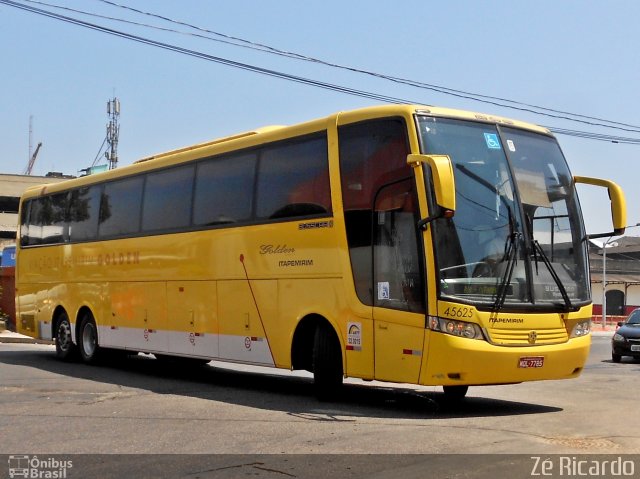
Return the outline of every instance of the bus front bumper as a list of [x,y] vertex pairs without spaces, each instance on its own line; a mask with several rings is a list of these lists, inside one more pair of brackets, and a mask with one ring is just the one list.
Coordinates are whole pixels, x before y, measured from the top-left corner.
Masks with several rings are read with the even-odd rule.
[[538,346],[498,346],[485,341],[468,339],[435,332],[426,331],[424,362],[420,377],[420,385],[475,385],[508,384],[530,381],[574,378],[579,376],[586,362],[589,352],[591,341],[590,335],[571,339],[567,343]]

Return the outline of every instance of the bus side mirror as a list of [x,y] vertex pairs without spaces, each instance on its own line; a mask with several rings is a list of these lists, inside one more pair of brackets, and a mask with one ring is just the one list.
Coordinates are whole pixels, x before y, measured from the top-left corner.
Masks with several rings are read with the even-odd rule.
[[617,184],[609,180],[589,177],[574,176],[574,183],[585,184],[607,188],[611,206],[612,222],[614,230],[613,232],[591,235],[588,238],[596,238],[614,236],[619,236],[623,234],[625,230],[627,220],[626,215],[626,203],[623,191]]
[[431,170],[435,192],[436,201],[437,205],[451,213],[447,216],[452,216],[456,206],[455,195],[455,182],[452,162],[448,155],[433,155],[409,154],[407,158],[407,163],[411,166],[416,166],[421,163],[428,164]]

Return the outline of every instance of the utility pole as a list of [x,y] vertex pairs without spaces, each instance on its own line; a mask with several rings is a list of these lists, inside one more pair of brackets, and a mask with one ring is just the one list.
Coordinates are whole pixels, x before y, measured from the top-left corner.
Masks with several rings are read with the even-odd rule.
[[107,110],[110,120],[107,126],[107,142],[109,146],[109,150],[105,154],[109,164],[109,170],[117,168],[118,156],[117,151],[119,132],[119,124],[118,122],[120,114],[120,103],[118,99],[114,97],[113,99],[108,101],[107,106]]

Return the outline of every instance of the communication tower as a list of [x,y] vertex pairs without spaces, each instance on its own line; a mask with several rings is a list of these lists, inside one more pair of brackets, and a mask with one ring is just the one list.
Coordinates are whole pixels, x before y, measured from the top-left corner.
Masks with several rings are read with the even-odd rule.
[[117,168],[118,156],[117,151],[119,131],[120,101],[115,97],[107,102],[107,110],[110,120],[107,126],[107,135],[106,137],[109,148],[105,155],[108,161],[110,170]]

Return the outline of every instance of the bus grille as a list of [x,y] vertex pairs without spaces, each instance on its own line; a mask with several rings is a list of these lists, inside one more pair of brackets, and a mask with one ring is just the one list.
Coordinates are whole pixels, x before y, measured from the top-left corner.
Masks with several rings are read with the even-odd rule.
[[568,335],[566,329],[562,328],[533,330],[529,329],[502,329],[494,328],[488,330],[490,341],[494,344],[513,346],[529,346],[564,343],[568,340]]

